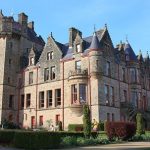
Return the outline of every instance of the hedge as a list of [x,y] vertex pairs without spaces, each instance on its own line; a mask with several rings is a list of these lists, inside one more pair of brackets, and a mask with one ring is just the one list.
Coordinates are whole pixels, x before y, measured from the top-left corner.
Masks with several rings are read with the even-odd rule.
[[58,148],[60,144],[61,140],[61,137],[59,132],[36,132],[29,131],[25,132],[16,132],[14,138],[14,147],[18,148],[33,149],[43,149],[54,148]]
[[12,140],[14,137],[15,131],[13,130],[0,130],[0,144],[9,144],[13,142]]
[[106,125],[106,131],[107,135],[111,141],[113,138],[119,138],[123,140],[125,140],[129,139],[135,135],[136,131],[136,127],[135,123],[125,122],[107,122]]
[[80,131],[83,131],[83,124],[69,124],[68,127],[68,131],[78,131],[76,132]]
[[[60,132],[56,132],[38,131],[32,131],[14,130],[0,130],[0,143],[9,145],[13,146],[17,148],[32,149],[52,149],[50,148],[54,149],[59,148],[61,145],[61,140],[66,137],[72,137],[77,138],[84,137],[84,133],[82,132],[65,132],[67,131]],[[93,138],[97,137],[97,133],[96,132],[92,132],[92,136]]]

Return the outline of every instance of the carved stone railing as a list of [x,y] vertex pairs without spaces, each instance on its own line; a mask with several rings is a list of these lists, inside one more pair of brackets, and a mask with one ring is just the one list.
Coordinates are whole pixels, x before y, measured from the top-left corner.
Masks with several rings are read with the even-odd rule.
[[70,79],[83,78],[87,78],[88,77],[88,73],[87,69],[83,70],[79,69],[75,69],[77,70],[71,71],[69,72],[68,77],[69,81]]

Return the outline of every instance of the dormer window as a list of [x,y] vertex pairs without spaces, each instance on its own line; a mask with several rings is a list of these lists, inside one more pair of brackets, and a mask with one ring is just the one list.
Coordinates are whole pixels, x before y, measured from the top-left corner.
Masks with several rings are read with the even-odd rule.
[[34,57],[30,57],[30,65],[34,65]]
[[54,55],[53,54],[53,50],[52,52],[48,52],[47,55],[47,60],[49,60],[53,59]]
[[76,47],[76,51],[77,53],[81,52],[81,48],[80,44],[77,44]]

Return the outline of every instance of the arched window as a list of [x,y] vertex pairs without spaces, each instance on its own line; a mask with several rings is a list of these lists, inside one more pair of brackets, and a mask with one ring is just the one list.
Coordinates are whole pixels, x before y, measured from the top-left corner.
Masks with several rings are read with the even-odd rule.
[[48,52],[47,55],[47,60],[50,60],[54,58],[54,54],[52,50],[51,52]]
[[30,57],[30,65],[34,65],[34,57]]
[[77,54],[79,52],[81,52],[81,48],[80,44],[77,44],[76,46],[76,50]]

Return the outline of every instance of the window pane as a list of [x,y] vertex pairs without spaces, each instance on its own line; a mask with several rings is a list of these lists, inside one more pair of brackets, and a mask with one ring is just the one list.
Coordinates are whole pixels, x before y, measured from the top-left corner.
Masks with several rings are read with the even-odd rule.
[[75,84],[73,85],[71,85],[71,95],[72,103],[77,103],[77,85]]
[[115,103],[114,102],[114,87],[111,86],[110,89],[110,98],[111,102],[110,102],[113,107]]
[[29,84],[32,84],[33,82],[33,72],[29,72]]
[[130,68],[130,76],[131,82],[135,82],[136,80],[136,73],[135,68]]
[[44,92],[43,91],[39,93],[39,108],[43,108],[44,106]]
[[44,71],[44,81],[50,80],[49,79],[49,68],[45,68]]
[[30,57],[30,65],[34,65],[34,57]]
[[61,89],[57,89],[55,90],[55,94],[56,106],[62,105],[61,104]]
[[81,68],[81,61],[76,61],[75,64],[75,68],[76,70],[80,70]]
[[47,107],[51,107],[52,105],[52,90],[48,90],[50,91],[47,91]]
[[51,80],[55,79],[55,66],[54,66],[52,67],[51,68]]
[[80,103],[86,102],[86,84],[79,84],[79,95]]
[[80,44],[77,44],[76,47],[77,52],[80,52],[81,51],[80,46]]
[[14,102],[14,95],[10,95],[9,98],[9,108],[13,108]]
[[26,107],[30,107],[31,95],[32,94],[27,94],[26,97]]
[[40,116],[39,119],[39,125],[42,126],[43,124],[43,116]]

